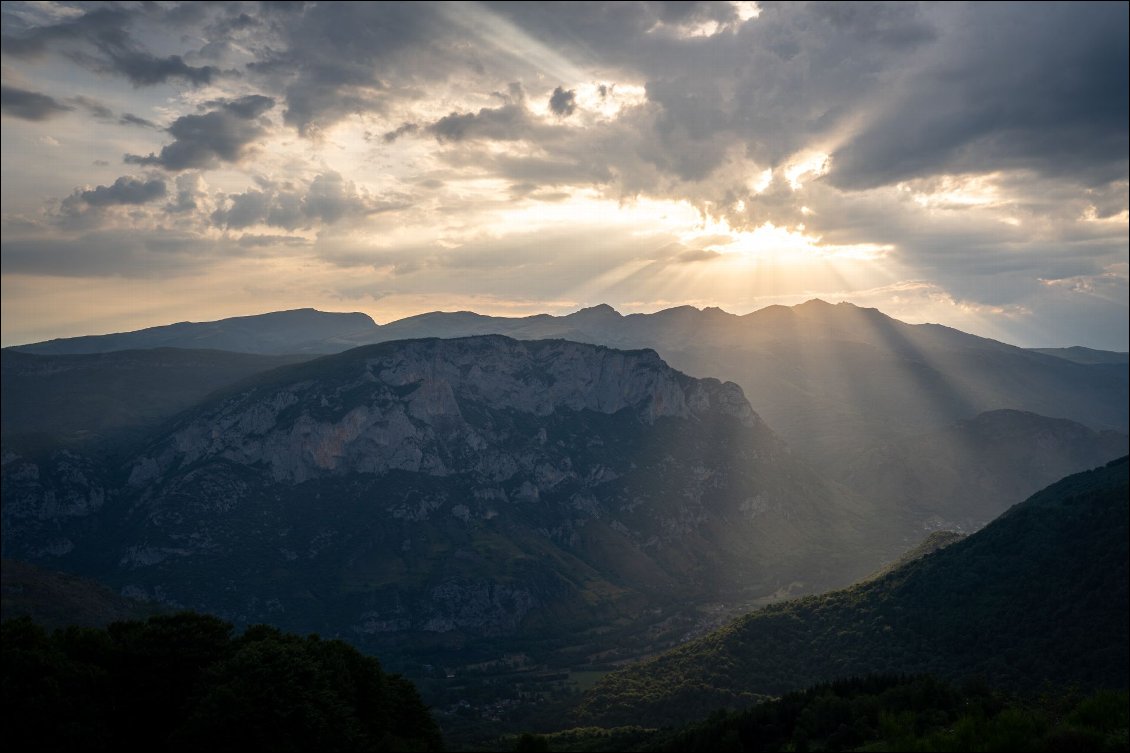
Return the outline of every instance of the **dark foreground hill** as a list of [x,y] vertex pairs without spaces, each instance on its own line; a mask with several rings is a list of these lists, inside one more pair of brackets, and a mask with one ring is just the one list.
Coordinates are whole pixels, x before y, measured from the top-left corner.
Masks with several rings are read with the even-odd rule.
[[412,684],[398,676],[385,674],[377,660],[363,655],[345,643],[282,633],[262,625],[235,636],[232,625],[212,617],[185,612],[138,621],[113,623],[106,629],[70,628],[49,634],[25,617],[2,622],[4,742],[16,750],[120,751],[125,750],[442,750],[439,731]]
[[1125,751],[1130,710],[1127,691],[1102,690],[1082,693],[1069,688],[1057,688],[1050,694],[1036,699],[1005,694],[977,681],[949,683],[930,676],[868,675],[821,684],[735,712],[713,714],[707,719],[673,729],[652,729],[636,726],[607,729],[590,727],[502,740],[499,749],[536,750],[540,740],[552,751],[583,753],[606,751],[700,751],[708,753],[727,751],[892,751]]
[[1037,691],[1047,683],[1095,688],[1127,688],[1130,659],[1128,616],[1128,458],[1123,458],[1098,469],[1066,478],[1019,504],[978,533],[906,565],[881,578],[843,591],[769,606],[703,638],[604,678],[583,701],[579,713],[586,722],[654,725],[700,718],[720,707],[741,707],[764,695],[776,695],[835,678],[878,672],[929,673],[948,678],[980,676],[996,687]]

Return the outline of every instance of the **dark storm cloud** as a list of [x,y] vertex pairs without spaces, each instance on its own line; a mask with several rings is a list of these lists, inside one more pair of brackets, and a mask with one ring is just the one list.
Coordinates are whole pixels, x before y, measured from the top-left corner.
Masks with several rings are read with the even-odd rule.
[[553,92],[549,100],[549,107],[551,111],[560,116],[566,117],[573,114],[576,109],[576,94],[575,90],[564,90],[561,86],[557,86]]
[[304,134],[333,124],[355,113],[382,110],[390,94],[386,78],[397,73],[407,78],[445,77],[450,71],[443,62],[451,56],[442,54],[446,25],[441,23],[438,6],[421,3],[322,3],[293,9],[272,19],[282,45],[266,51],[248,67],[250,71],[272,80],[285,95],[284,122]]
[[159,155],[125,155],[126,163],[148,166],[158,166],[171,171],[213,167],[221,163],[236,163],[242,158],[250,145],[265,133],[265,129],[258,121],[259,116],[274,107],[274,99],[261,95],[250,95],[220,104],[219,108],[201,115],[186,115],[176,119],[167,130],[175,138],[174,142],[163,147]]
[[980,4],[926,6],[910,3],[847,3],[779,4],[764,2],[759,18],[731,27],[711,38],[680,38],[657,25],[704,21],[702,8],[623,4],[591,6],[579,13],[549,4],[498,4],[494,9],[565,55],[592,55],[645,79],[649,102],[659,109],[649,161],[684,180],[700,179],[724,164],[727,145],[740,145],[757,163],[773,167],[798,150],[826,138],[840,143],[829,179],[844,188],[865,188],[933,174],[1001,169],[1031,169],[1092,184],[1124,176],[1127,150],[1127,7],[1125,3],[1044,5]]
[[125,77],[135,86],[149,86],[179,79],[195,86],[213,82],[221,73],[214,66],[194,66],[187,63],[178,54],[159,58],[143,48],[131,35],[129,27],[150,9],[103,8],[93,9],[79,17],[51,25],[28,28],[17,34],[6,34],[3,38],[4,53],[18,57],[32,57],[44,54],[50,48],[55,47],[76,62],[100,73],[111,73]]
[[47,95],[11,86],[3,85],[0,89],[0,110],[5,114],[22,119],[32,121],[42,121],[73,110],[71,106],[63,104]]
[[1019,13],[1016,6],[976,3],[966,7],[938,59],[911,77],[900,95],[879,110],[879,117],[838,151],[829,180],[845,188],[864,188],[931,174],[1012,169],[1029,169],[1094,185],[1125,177],[1127,169],[1130,87],[1127,27],[1130,20],[1126,3],[1086,3],[1031,7]]
[[143,204],[164,197],[166,193],[166,186],[163,180],[156,179],[145,181],[130,177],[124,176],[119,178],[110,186],[101,185],[91,190],[83,191],[77,195],[87,204],[91,206],[132,205]]
[[[619,122],[593,131],[593,139],[611,140],[597,131],[615,129],[623,186],[653,185],[656,171],[666,187],[658,194],[695,201],[721,199],[728,187],[711,196],[694,195],[705,186],[691,187],[687,183],[705,183],[742,154],[763,168],[781,165],[790,155],[852,123],[877,83],[901,70],[935,38],[934,24],[917,5],[861,5],[857,10],[824,12],[822,5],[763,3],[759,18],[742,23],[730,4],[679,4],[621,3],[586,6],[583,12],[550,4],[504,4],[492,8],[567,58],[600,60],[601,67],[626,82],[646,84],[647,101],[645,110],[631,115],[633,132],[627,132]],[[694,36],[707,28],[712,24],[714,36]],[[615,88],[604,85],[605,97],[614,96]]]
[[213,66],[190,66],[178,55],[160,58],[143,51],[107,50],[106,54],[110,64],[110,69],[124,76],[136,86],[149,86],[163,83],[171,79],[181,79],[193,85],[203,85],[213,82],[220,74],[220,70]]
[[825,20],[834,27],[862,42],[894,48],[905,47],[914,47],[937,38],[937,30],[923,18],[918,8],[912,3],[854,2],[820,2],[808,4],[808,8],[812,14]]
[[90,42],[97,47],[106,46],[120,48],[128,43],[129,37],[125,29],[134,17],[133,13],[124,9],[103,7],[92,10],[78,17],[47,25],[25,27],[14,33],[5,33],[2,37],[3,52],[7,55],[26,58],[43,55],[52,44],[66,45],[74,43]]

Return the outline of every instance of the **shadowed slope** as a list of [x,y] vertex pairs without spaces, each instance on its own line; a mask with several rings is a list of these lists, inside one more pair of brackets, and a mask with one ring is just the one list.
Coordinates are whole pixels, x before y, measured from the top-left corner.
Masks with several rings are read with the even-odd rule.
[[311,356],[267,356],[209,350],[155,349],[84,355],[37,355],[9,349],[0,352],[3,389],[0,395],[0,425],[6,449],[28,445],[101,447],[134,437],[205,398],[210,393],[239,380],[273,368],[307,360]]
[[994,685],[1032,691],[1045,681],[1095,687],[1128,687],[1128,629],[1128,458],[1123,458],[1104,467],[1065,478],[1016,506],[978,533],[906,565],[877,580],[842,591],[766,607],[706,637],[604,678],[583,702],[580,713],[584,720],[602,723],[665,724],[702,717],[720,706],[744,706],[762,695],[775,695],[830,679],[873,672],[930,673],[948,677],[981,675]]

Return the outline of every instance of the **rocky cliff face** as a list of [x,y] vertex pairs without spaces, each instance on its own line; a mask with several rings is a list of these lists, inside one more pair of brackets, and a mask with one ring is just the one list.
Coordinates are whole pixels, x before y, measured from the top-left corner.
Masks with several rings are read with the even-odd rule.
[[[71,543],[55,564],[84,563],[128,593],[219,613],[240,621],[268,621],[290,628],[373,641],[427,635],[448,639],[557,633],[723,599],[754,598],[796,582],[809,587],[841,582],[868,569],[875,561],[844,554],[859,546],[856,522],[840,500],[795,462],[733,384],[688,377],[670,368],[652,351],[623,351],[562,341],[522,341],[492,337],[383,343],[277,370],[255,378],[187,412],[117,470],[116,487],[100,492],[111,502],[84,512],[84,527],[54,532]],[[48,509],[27,485],[21,509]],[[41,560],[51,555],[21,539],[22,554]]]
[[[667,367],[654,351],[626,352],[562,341],[522,342],[496,336],[445,341],[426,340],[363,348],[319,364],[313,373],[340,366],[333,379],[299,379],[288,373],[284,380],[246,390],[195,416],[165,441],[136,461],[129,476],[131,485],[141,487],[175,467],[220,460],[269,468],[274,482],[297,483],[320,477],[353,473],[377,474],[398,470],[444,476],[469,470],[494,480],[506,480],[521,471],[535,472],[536,448],[545,442],[544,428],[531,437],[516,436],[514,420],[497,420],[492,411],[535,418],[588,411],[607,416],[627,410],[646,426],[663,417],[697,421],[727,415],[749,429],[761,424],[736,384],[691,379]],[[532,450],[514,456],[513,444],[530,444]]]

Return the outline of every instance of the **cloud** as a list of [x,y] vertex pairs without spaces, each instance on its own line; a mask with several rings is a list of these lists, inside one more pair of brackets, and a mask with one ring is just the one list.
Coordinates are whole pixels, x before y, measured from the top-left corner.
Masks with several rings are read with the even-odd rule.
[[185,173],[177,176],[175,180],[176,194],[172,202],[165,208],[171,214],[184,214],[199,210],[207,201],[207,195],[203,179],[198,173]]
[[[986,311],[1056,299],[1063,310],[1125,279],[1091,284],[1125,254],[1128,162],[1127,8],[1124,4],[759,3],[757,10],[728,3],[632,3],[583,5],[513,3],[435,4],[4,4],[5,215],[28,217],[45,237],[67,231],[108,245],[92,256],[120,266],[129,255],[111,255],[106,238],[129,231],[194,238],[205,254],[268,254],[301,242],[330,263],[369,254],[391,260],[373,274],[397,275],[397,285],[462,285],[463,272],[440,283],[441,270],[484,267],[477,295],[517,289],[571,299],[593,275],[663,287],[647,300],[704,297],[703,290],[680,293],[741,263],[725,239],[705,244],[706,234],[776,233],[805,253],[852,246],[882,247],[875,268],[896,280],[926,280],[959,305]],[[638,249],[635,231],[654,230],[679,247],[662,258],[616,255],[613,265],[530,259],[530,242],[513,223],[573,216],[547,253],[571,254],[624,216],[645,217],[617,240]],[[121,179],[88,166],[106,152],[153,171]],[[7,118],[47,122],[69,112],[57,132]],[[38,208],[39,196],[58,196],[62,212]],[[52,171],[34,162],[54,139]],[[75,128],[84,128],[88,153],[76,154]],[[138,264],[152,253],[130,240]],[[94,99],[90,71],[103,75]],[[632,214],[645,203],[665,209]],[[843,274],[855,282],[864,265]]]
[[73,107],[61,103],[47,95],[3,84],[0,88],[0,110],[5,114],[22,119],[32,121],[43,121],[73,110]]
[[519,104],[508,104],[495,108],[482,108],[476,113],[452,113],[427,126],[425,130],[434,136],[439,143],[477,140],[512,141],[524,138],[530,134],[530,120],[524,107]]
[[150,86],[163,83],[171,79],[181,79],[196,86],[212,83],[220,74],[220,70],[213,66],[189,66],[178,54],[160,58],[146,52],[110,49],[106,50],[110,70],[126,77],[136,86]]
[[0,243],[6,274],[30,274],[66,277],[90,277],[165,278],[171,274],[180,273],[206,266],[213,261],[210,254],[200,253],[206,246],[198,235],[148,230],[129,229],[98,231],[65,238],[4,238]]
[[[57,48],[72,60],[99,73],[108,73],[125,77],[136,87],[157,85],[178,79],[195,86],[212,83],[222,72],[213,66],[194,66],[186,63],[180,55],[156,56],[144,49],[131,35],[129,27],[154,9],[107,8],[103,7],[57,23],[27,28],[18,33],[3,35],[4,54],[27,58],[40,56],[52,48]],[[169,19],[175,15],[170,10]]]
[[167,130],[175,138],[174,142],[163,147],[159,155],[126,155],[125,163],[161,167],[172,172],[192,168],[210,168],[222,163],[237,163],[244,157],[250,145],[265,134],[265,129],[258,121],[258,117],[273,107],[275,102],[272,98],[261,95],[249,95],[221,104],[219,108],[201,115],[187,115],[177,118]]
[[70,97],[67,101],[84,109],[93,117],[104,120],[109,120],[114,117],[114,113],[108,106],[97,100],[81,95]]
[[131,113],[123,113],[118,122],[123,125],[128,125],[156,129],[160,127],[151,121]]
[[218,227],[235,230],[262,225],[292,230],[320,225],[331,225],[345,220],[361,218],[375,213],[406,207],[402,201],[382,201],[365,194],[352,182],[335,172],[325,172],[316,176],[302,189],[291,186],[264,185],[261,190],[252,189],[242,193],[228,196],[222,206],[213,212],[211,220]]
[[708,249],[690,249],[676,255],[673,260],[679,263],[689,263],[713,261],[724,256],[719,252]]
[[420,128],[417,123],[404,123],[397,128],[383,134],[382,139],[385,143],[392,143],[401,137],[406,135],[415,134]]
[[873,121],[837,150],[829,180],[843,188],[866,188],[934,174],[1021,168],[1094,186],[1125,177],[1128,159],[1127,139],[1130,81],[1127,29],[1130,17],[1125,3],[1043,6],[1038,12],[1017,14],[1016,7],[974,3],[963,7],[941,41],[937,57],[912,72],[890,100],[880,103]]
[[427,4],[379,3],[323,3],[291,6],[285,14],[270,8],[272,26],[277,32],[280,45],[265,51],[247,67],[249,71],[270,80],[285,94],[284,122],[303,134],[312,134],[356,113],[381,112],[396,95],[388,80],[396,78],[418,81],[448,75],[451,70],[445,63],[451,59],[444,42],[450,35],[450,24],[445,24],[438,8]]
[[549,107],[551,111],[560,116],[565,117],[572,115],[576,108],[576,94],[575,90],[564,90],[561,86],[557,86],[553,92],[549,100]]
[[239,238],[238,243],[241,247],[252,248],[286,246],[305,246],[310,245],[310,241],[304,237],[288,235],[268,234],[249,234],[245,233]]
[[99,185],[95,189],[83,191],[77,194],[85,203],[92,206],[133,205],[143,204],[164,197],[166,193],[166,186],[163,180],[157,179],[146,181],[139,180],[131,177],[124,176],[118,178],[111,186]]

